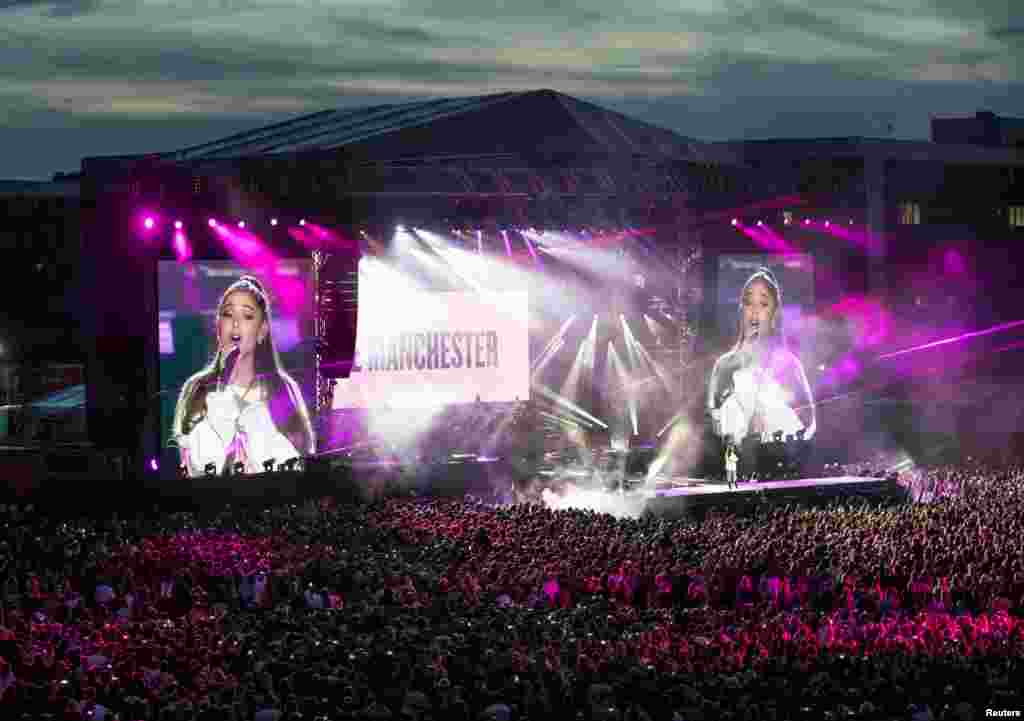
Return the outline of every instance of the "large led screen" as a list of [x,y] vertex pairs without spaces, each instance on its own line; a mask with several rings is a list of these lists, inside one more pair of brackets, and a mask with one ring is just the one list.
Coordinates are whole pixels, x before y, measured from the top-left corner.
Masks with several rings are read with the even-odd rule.
[[718,289],[716,320],[720,348],[708,381],[707,404],[715,433],[724,443],[738,446],[751,438],[762,442],[813,438],[817,427],[812,375],[806,365],[814,349],[801,342],[806,335],[802,331],[814,308],[814,260],[808,255],[727,255],[719,258],[717,285]]
[[271,272],[253,273],[229,261],[207,261],[184,264],[168,261],[159,263],[159,367],[161,386],[161,426],[163,442],[179,449],[179,461],[191,476],[235,471],[239,463],[245,473],[258,473],[315,452],[312,414],[314,406],[313,271],[310,260],[280,260]]

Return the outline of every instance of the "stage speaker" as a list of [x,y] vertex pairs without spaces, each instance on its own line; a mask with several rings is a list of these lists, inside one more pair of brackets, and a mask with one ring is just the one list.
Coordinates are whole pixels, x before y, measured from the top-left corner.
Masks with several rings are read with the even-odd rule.
[[321,328],[320,368],[322,376],[329,379],[349,377],[354,363],[358,322],[358,292],[359,276],[358,271],[359,253],[332,253],[319,270],[319,309]]
[[95,338],[96,360],[89,364],[87,371],[87,408],[88,434],[97,450],[133,452],[139,447],[140,430],[146,414],[147,382],[147,367],[152,364],[146,356],[146,338],[135,336],[106,335]]

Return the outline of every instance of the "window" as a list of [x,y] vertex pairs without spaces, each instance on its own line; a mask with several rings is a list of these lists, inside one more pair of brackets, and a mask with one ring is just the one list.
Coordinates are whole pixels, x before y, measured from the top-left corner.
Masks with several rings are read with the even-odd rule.
[[1009,221],[1010,227],[1017,228],[1024,228],[1024,205],[1019,205],[1015,206],[1009,206],[1008,211]]
[[919,225],[921,222],[921,209],[919,203],[909,202],[899,203],[899,225]]

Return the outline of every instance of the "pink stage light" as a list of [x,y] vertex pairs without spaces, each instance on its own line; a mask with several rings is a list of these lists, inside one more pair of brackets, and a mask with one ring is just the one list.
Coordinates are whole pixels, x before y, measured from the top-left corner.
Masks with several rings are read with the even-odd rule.
[[811,224],[811,220],[809,219],[805,219],[804,221],[804,225],[809,225]]
[[151,216],[146,216],[143,222],[143,225],[146,230],[152,230],[155,225],[155,219]]
[[217,221],[211,217],[208,221],[208,223],[209,227],[214,228],[218,227],[217,226]]
[[758,220],[756,224],[757,226],[762,227],[764,226],[764,224],[763,220]]
[[182,232],[176,232],[174,236],[173,243],[174,248],[177,259],[180,263],[183,263],[190,259],[192,254],[191,249],[185,236]]
[[276,227],[278,224],[278,219],[276,218],[271,218],[270,221],[270,225]]
[[240,220],[239,222],[238,220],[237,227],[243,229],[244,229],[246,225],[244,220]]
[[739,221],[738,218],[733,218],[731,221],[731,225],[734,226],[734,227],[739,225]]
[[299,220],[299,226],[305,227],[304,226],[306,225],[306,221],[304,218]]
[[831,226],[830,220],[826,220],[824,223],[825,227],[827,228]]
[[177,230],[181,230],[183,227],[183,222],[180,220],[176,220],[174,223],[174,228]]

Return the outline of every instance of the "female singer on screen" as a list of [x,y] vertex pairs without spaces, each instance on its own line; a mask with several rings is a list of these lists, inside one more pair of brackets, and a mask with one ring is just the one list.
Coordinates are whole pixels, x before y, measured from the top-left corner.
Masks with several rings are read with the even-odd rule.
[[733,348],[717,360],[711,374],[708,391],[708,408],[716,434],[728,442],[739,444],[749,435],[764,441],[771,439],[779,430],[784,435],[796,434],[803,430],[805,439],[810,439],[816,431],[815,407],[809,383],[800,360],[786,348],[782,330],[781,289],[774,275],[767,268],[760,268],[746,282],[741,293],[739,325],[736,342]]
[[210,363],[185,383],[177,404],[171,433],[181,452],[181,462],[190,477],[200,477],[211,463],[219,474],[232,469],[236,463],[243,462],[246,474],[264,472],[264,461],[272,459],[278,464],[314,452],[311,421],[299,386],[282,367],[271,333],[271,311],[268,297],[261,283],[251,276],[243,276],[226,289],[217,308],[216,335],[217,349]]

